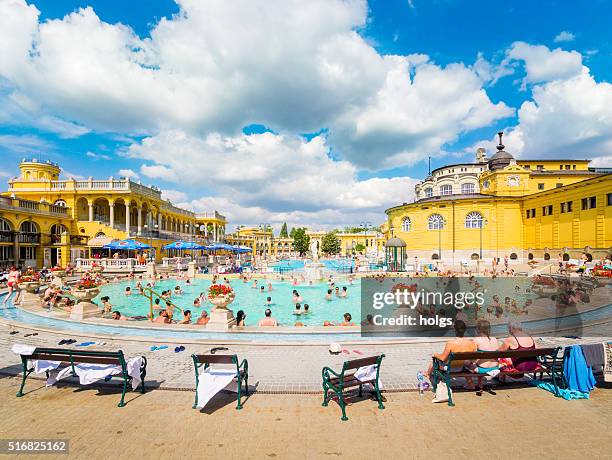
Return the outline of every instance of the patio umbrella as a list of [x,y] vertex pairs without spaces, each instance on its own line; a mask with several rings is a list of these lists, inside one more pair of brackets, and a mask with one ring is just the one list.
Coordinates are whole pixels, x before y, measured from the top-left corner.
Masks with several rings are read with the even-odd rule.
[[232,249],[232,251],[240,254],[241,253],[251,252],[252,250],[251,248],[244,246],[234,246]]
[[196,250],[207,249],[207,247],[194,242],[176,241],[164,246],[164,249],[187,250]]
[[219,250],[226,250],[230,251],[234,249],[234,247],[228,244],[220,243],[213,243],[215,244],[208,245],[204,248],[207,250],[214,250],[212,251]]
[[114,241],[110,243],[103,246],[104,249],[121,250],[136,250],[149,249],[152,247],[149,245],[133,239],[125,239],[127,240]]

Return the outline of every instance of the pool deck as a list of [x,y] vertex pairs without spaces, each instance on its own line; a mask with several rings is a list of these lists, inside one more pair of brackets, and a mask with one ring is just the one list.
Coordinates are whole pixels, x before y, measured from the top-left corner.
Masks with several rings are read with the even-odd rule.
[[[22,398],[14,397],[20,382],[15,378],[1,378],[0,383],[0,430],[3,438],[69,439],[69,458],[163,458],[326,459],[333,458],[370,459],[374,457],[401,459],[449,458],[468,459],[510,458],[517,459],[543,459],[610,458],[609,431],[612,424],[612,392],[608,389],[595,389],[588,400],[565,401],[537,388],[527,388],[498,391],[496,396],[485,394],[479,398],[471,393],[456,393],[456,407],[430,403],[430,397],[419,397],[418,393],[386,393],[385,410],[379,410],[374,402],[369,400],[356,401],[347,408],[348,422],[340,422],[340,409],[334,404],[322,408],[320,395],[273,395],[255,394],[245,401],[243,410],[235,411],[235,395],[224,393],[217,395],[203,411],[191,410],[192,394],[183,392],[153,391],[143,395],[128,394],[128,404],[119,410],[116,405],[119,394],[115,391],[90,388],[83,390],[67,386],[46,389],[39,381],[29,383],[29,393]],[[42,455],[46,458],[66,459],[66,455]]]

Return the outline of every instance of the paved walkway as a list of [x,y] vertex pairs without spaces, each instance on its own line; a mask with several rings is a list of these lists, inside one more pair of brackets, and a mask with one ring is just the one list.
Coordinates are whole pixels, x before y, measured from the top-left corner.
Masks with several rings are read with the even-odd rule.
[[[341,423],[339,408],[333,404],[326,408],[321,407],[320,397],[313,395],[270,395],[256,394],[247,400],[242,411],[234,410],[235,396],[228,394],[218,395],[203,412],[191,409],[192,393],[153,391],[141,396],[130,394],[125,408],[116,408],[119,394],[90,388],[82,390],[69,387],[43,388],[40,382],[30,383],[30,393],[21,398],[14,397],[19,381],[15,377],[0,378],[0,438],[70,439],[70,458],[102,459],[109,458],[217,458],[326,459],[333,458],[370,459],[376,457],[401,459],[440,458],[478,459],[482,458],[545,459],[610,458],[609,434],[612,423],[612,392],[596,388],[590,400],[565,401],[537,388],[526,388],[500,391],[494,396],[486,394],[479,398],[472,393],[456,393],[456,408],[431,404],[429,397],[421,397],[416,393],[386,393],[386,409],[381,411],[373,401],[365,400],[355,402],[346,409],[350,420]],[[45,454],[44,458],[68,458]]]
[[[220,353],[236,353],[240,359],[246,358],[249,362],[250,385],[256,385],[259,392],[278,393],[321,393],[321,370],[324,365],[339,369],[345,360],[385,353],[381,372],[381,379],[386,391],[403,391],[416,389],[416,373],[426,369],[434,352],[442,351],[443,343],[422,342],[418,343],[377,345],[365,344],[346,346],[346,352],[339,355],[329,354],[327,345],[296,346],[292,345],[226,345],[229,349]],[[147,376],[147,386],[168,389],[195,389],[195,380],[191,353],[205,353],[217,344],[186,344],[186,350],[177,354],[173,350],[181,343],[129,341],[112,338],[104,340],[106,344],[87,347],[92,350],[123,350],[127,357],[143,355],[148,359]],[[17,329],[19,333],[10,336],[8,326],[0,322],[0,374],[17,375],[21,370],[19,357],[9,351],[14,343],[31,344],[37,346],[56,346],[61,339],[72,337],[64,331],[53,333],[39,331],[37,336],[24,337],[33,330]],[[539,347],[553,343],[566,344],[577,342],[570,339],[539,339]],[[151,344],[168,345],[166,350],[150,351]],[[86,341],[84,337],[76,337],[81,341]]]

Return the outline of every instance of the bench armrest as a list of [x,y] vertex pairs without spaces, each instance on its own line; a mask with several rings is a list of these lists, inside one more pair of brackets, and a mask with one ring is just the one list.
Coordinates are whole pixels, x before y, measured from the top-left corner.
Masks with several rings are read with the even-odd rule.
[[324,368],[323,366],[322,372],[323,378],[328,380],[329,379],[329,375],[330,373],[334,375],[335,377],[340,378],[341,376],[341,374],[336,372],[330,368],[326,366]]
[[239,366],[238,367],[239,372],[241,368],[246,373],[248,373],[248,363],[247,359],[243,359]]

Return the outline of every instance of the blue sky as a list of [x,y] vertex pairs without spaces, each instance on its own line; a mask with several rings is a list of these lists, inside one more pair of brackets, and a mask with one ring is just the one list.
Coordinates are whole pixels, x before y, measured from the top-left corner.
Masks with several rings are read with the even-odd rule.
[[427,157],[432,156],[432,168],[453,162],[471,161],[476,145],[492,149],[495,132],[508,131],[508,150],[518,156],[595,158],[595,164],[610,166],[612,134],[611,111],[597,102],[611,100],[612,55],[609,2],[520,1],[508,2],[432,0],[313,1],[307,8],[299,1],[274,2],[161,1],[0,0],[6,22],[0,41],[7,47],[0,63],[0,148],[2,176],[16,174],[16,162],[25,155],[57,160],[69,175],[105,177],[130,174],[144,183],[157,183],[173,201],[198,209],[218,208],[229,215],[233,223],[280,222],[326,227],[349,224],[367,215],[368,220],[383,221],[385,207],[412,198],[414,181],[427,174]]

